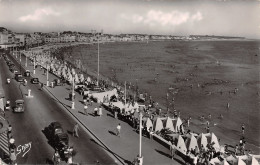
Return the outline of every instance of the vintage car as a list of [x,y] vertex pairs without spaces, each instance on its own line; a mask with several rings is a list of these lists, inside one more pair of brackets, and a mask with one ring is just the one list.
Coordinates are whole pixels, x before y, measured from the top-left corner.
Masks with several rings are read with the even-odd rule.
[[52,122],[49,126],[44,129],[44,132],[50,143],[53,144],[54,148],[60,151],[64,148],[68,147],[69,139],[68,134],[64,132],[62,127],[60,123],[58,122]]
[[37,78],[32,78],[31,81],[32,84],[38,84],[39,83],[39,79]]
[[27,69],[24,73],[25,78],[26,77],[30,77],[30,71],[28,70]]
[[24,80],[22,74],[18,73],[15,73],[15,80],[19,82],[23,82]]
[[16,100],[15,102],[15,106],[13,110],[13,112],[24,112],[24,100],[18,99],[20,100]]

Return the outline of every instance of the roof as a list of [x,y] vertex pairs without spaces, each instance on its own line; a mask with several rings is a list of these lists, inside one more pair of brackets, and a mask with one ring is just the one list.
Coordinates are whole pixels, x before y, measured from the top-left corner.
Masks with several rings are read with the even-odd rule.
[[24,103],[24,100],[20,99],[18,100],[14,101],[17,103]]

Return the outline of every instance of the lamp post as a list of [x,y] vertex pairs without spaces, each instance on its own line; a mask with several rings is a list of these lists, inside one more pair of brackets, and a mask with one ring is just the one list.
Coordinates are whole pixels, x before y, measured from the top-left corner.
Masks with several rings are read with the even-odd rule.
[[48,74],[49,70],[49,66],[47,62],[46,66],[47,64],[46,70],[47,68],[47,75],[46,73],[47,77],[47,80],[46,85],[49,86],[49,72]]
[[97,40],[98,42],[98,69],[97,82],[97,87],[99,84],[99,36]]
[[74,98],[75,95],[74,90],[75,86],[74,88],[75,85],[74,80],[75,76],[75,72],[73,72],[72,75],[72,104],[71,109],[75,109],[75,105]]
[[34,61],[33,74],[35,74],[35,60],[36,56],[34,55],[33,57]]
[[140,116],[139,123],[139,154],[137,160],[138,158],[138,165],[142,165],[143,163],[143,159],[141,149],[142,151],[142,112],[140,108],[139,111],[139,118]]

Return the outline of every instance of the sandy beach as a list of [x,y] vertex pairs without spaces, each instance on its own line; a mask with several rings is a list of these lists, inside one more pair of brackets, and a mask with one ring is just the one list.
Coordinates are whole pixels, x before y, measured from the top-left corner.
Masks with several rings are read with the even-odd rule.
[[[260,97],[258,92],[260,91],[259,70],[259,42],[255,41],[245,41],[240,41],[174,41],[133,43],[129,42],[125,43],[108,43],[100,44],[100,71],[101,75],[119,83],[126,81],[134,89],[138,86],[139,91],[151,95],[154,100],[159,102],[164,107],[169,106],[171,111],[173,111],[172,101],[174,97],[174,106],[176,110],[180,112],[182,118],[186,120],[189,116],[192,118],[190,129],[196,132],[206,132],[205,127],[206,120],[210,122],[210,130],[215,133],[220,140],[220,144],[226,144],[237,145],[242,135],[241,130],[241,126],[244,122],[246,129],[245,134],[246,148],[251,150],[255,153],[260,154],[260,130],[259,123],[260,119],[259,110]],[[64,53],[66,61],[72,61],[80,58],[88,72],[97,73],[97,44],[85,45],[75,46]],[[201,115],[205,116],[204,120],[198,119]],[[166,93],[170,94],[167,101],[166,97]],[[207,118],[210,113],[211,118]],[[223,118],[218,117],[222,114]],[[226,107],[229,103],[229,108]]]

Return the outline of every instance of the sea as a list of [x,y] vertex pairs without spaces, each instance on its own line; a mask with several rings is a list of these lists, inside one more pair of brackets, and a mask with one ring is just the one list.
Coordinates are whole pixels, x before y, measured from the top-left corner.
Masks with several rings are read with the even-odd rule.
[[[169,108],[170,112],[176,109],[184,121],[191,116],[191,124],[189,129],[197,133],[206,132],[206,122],[210,121],[210,131],[215,133],[220,140],[220,144],[229,144],[234,146],[239,143],[240,138],[244,137],[246,142],[246,148],[256,154],[260,154],[260,67],[259,63],[260,59],[260,41],[252,40],[223,40],[219,41],[160,41],[138,42],[121,42],[99,43],[99,66],[100,74],[107,79],[122,84],[126,81],[128,90],[138,91],[138,93],[145,93],[161,105]],[[98,65],[98,44],[87,44],[72,47],[70,51],[64,52],[65,59],[68,61],[80,60],[87,72],[91,72],[97,75]],[[241,131],[242,124],[245,124],[245,134],[243,135]],[[202,115],[206,119],[200,119]],[[166,113],[166,108],[162,109]]]

